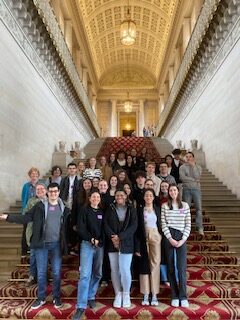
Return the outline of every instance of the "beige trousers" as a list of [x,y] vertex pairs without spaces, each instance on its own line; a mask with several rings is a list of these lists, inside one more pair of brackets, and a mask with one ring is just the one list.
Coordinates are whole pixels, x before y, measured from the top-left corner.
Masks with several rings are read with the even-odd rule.
[[159,293],[160,285],[160,273],[161,251],[161,242],[162,236],[159,234],[158,229],[154,228],[146,228],[146,238],[147,244],[148,256],[150,267],[151,274],[140,274],[140,292],[143,294],[149,294],[150,292],[153,294],[157,294]]

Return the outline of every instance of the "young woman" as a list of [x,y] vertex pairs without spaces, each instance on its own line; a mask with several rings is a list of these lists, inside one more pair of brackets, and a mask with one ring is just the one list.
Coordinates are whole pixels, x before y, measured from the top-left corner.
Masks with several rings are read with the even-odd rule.
[[160,206],[162,206],[162,204],[168,201],[168,193],[169,183],[165,181],[162,181],[160,185],[160,191],[159,195],[160,201]]
[[133,159],[131,155],[128,155],[126,160],[126,164],[124,168],[125,171],[128,177],[131,182],[132,183],[133,183],[134,175],[134,174],[136,170],[136,169],[133,163]]
[[83,173],[83,179],[88,178],[92,180],[95,177],[99,178],[100,181],[102,178],[102,174],[101,170],[96,167],[97,162],[95,157],[91,157],[89,160],[89,167],[85,169],[85,171]]
[[110,196],[110,200],[112,203],[115,199],[115,193],[117,189],[118,185],[118,177],[116,175],[112,175],[110,178],[109,183],[109,187],[108,192]]
[[123,188],[124,184],[126,184],[126,183],[130,185],[131,185],[131,183],[127,175],[125,170],[124,169],[120,169],[115,172],[115,173],[118,178],[118,186],[121,188]]
[[62,171],[61,167],[57,166],[53,166],[51,171],[51,175],[46,181],[46,185],[47,187],[50,183],[55,182],[59,184],[60,186],[62,178],[61,174],[62,176]]
[[131,186],[129,183],[125,183],[123,187],[124,190],[127,195],[127,200],[129,204],[133,204],[133,194]]
[[142,305],[149,305],[149,295],[151,292],[151,305],[156,306],[158,305],[157,294],[159,293],[160,283],[160,272],[159,272],[161,257],[161,245],[160,245],[162,237],[161,234],[161,221],[160,208],[154,205],[155,194],[153,189],[146,189],[144,192],[144,198],[145,204],[144,208],[138,208],[138,227],[136,235],[136,255],[140,257],[139,263],[140,281],[140,292],[144,295]]
[[[171,305],[174,307],[182,306],[180,307],[190,307],[187,298],[186,282],[187,250],[186,241],[190,234],[191,228],[191,218],[189,206],[186,202],[182,202],[179,197],[179,191],[177,185],[170,185],[168,192],[169,198],[168,202],[162,205],[161,216],[162,230],[166,238],[165,244],[167,255],[167,264],[172,297]],[[176,257],[179,280],[179,285],[177,284],[174,265],[174,250],[176,250]]]
[[[36,186],[39,180],[40,174],[39,170],[37,168],[33,167],[28,171],[29,181],[24,184],[22,190],[21,196],[22,204],[22,214],[26,214],[24,210],[27,205],[28,200],[36,196]],[[21,246],[21,261],[22,263],[26,263],[25,259],[26,259],[28,248],[26,240],[26,232],[27,224],[23,224],[23,228]]]
[[137,228],[137,215],[135,210],[132,206],[127,204],[127,196],[124,190],[118,189],[115,194],[115,202],[106,210],[104,221],[104,227],[107,238],[106,241],[106,245],[109,257],[111,270],[111,277],[113,286],[115,293],[115,299],[112,305],[116,308],[124,307],[127,308],[131,306],[130,295],[130,290],[132,278],[131,275],[131,266],[134,249],[134,235]]
[[77,223],[78,219],[78,216],[82,209],[82,207],[86,206],[88,202],[88,198],[92,188],[92,181],[88,178],[83,179],[83,180],[81,189],[78,191],[73,203],[72,210],[72,225],[74,226],[74,230],[76,230]]
[[99,191],[93,191],[89,196],[89,204],[81,212],[79,216],[77,230],[82,241],[80,249],[80,278],[78,283],[77,306],[76,314],[73,316],[73,320],[81,319],[81,317],[87,307],[94,308],[96,304],[95,301],[95,297],[102,274],[103,252],[104,239],[103,222],[103,211],[99,207],[101,198]]

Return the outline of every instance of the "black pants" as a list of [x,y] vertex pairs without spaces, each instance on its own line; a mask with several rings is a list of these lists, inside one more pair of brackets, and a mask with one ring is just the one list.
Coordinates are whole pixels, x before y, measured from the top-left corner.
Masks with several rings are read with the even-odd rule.
[[26,232],[27,224],[24,224],[23,227],[22,237],[21,244],[21,254],[22,256],[26,256],[28,251],[28,246],[26,240]]
[[[177,265],[179,277],[179,284],[177,283],[175,275],[174,260],[174,248],[170,243],[168,239],[165,243],[166,245],[167,260],[168,274],[168,278],[170,283],[172,299],[176,299],[183,300],[187,299],[187,289],[186,285],[187,281],[186,275],[187,259],[187,249],[186,242],[180,247],[179,248],[175,248],[176,252]],[[172,238],[178,241],[182,239],[182,233],[178,230],[171,228],[170,229],[170,230]]]

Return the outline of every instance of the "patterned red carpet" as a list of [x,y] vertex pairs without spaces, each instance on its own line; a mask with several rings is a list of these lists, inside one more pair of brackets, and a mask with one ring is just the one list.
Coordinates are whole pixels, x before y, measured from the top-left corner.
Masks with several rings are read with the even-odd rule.
[[[132,306],[128,309],[112,309],[113,295],[113,290],[111,285],[99,288],[97,300],[97,306],[94,310],[87,309],[86,314],[86,319],[118,320],[123,319],[152,320],[159,320],[163,319],[172,320],[217,320],[223,319],[228,320],[233,320],[240,319],[240,268],[237,264],[237,258],[228,249],[227,243],[222,240],[221,235],[217,232],[207,216],[204,216],[205,236],[201,237],[193,231],[188,242],[188,267],[187,271],[188,281],[188,292],[190,305],[190,309],[178,308],[172,308],[170,305],[170,288],[162,284],[159,297],[160,303],[158,307],[141,307],[141,296],[139,292],[137,281],[133,281],[131,294],[132,300]],[[63,307],[58,310],[53,307],[51,295],[51,285],[48,286],[48,296],[46,305],[37,310],[31,310],[30,308],[33,301],[36,297],[37,290],[36,286],[26,288],[24,279],[28,277],[28,265],[19,265],[12,273],[12,279],[0,288],[0,319],[71,319],[75,309],[77,290],[78,268],[78,257],[66,257],[63,262],[62,277],[62,293]]]

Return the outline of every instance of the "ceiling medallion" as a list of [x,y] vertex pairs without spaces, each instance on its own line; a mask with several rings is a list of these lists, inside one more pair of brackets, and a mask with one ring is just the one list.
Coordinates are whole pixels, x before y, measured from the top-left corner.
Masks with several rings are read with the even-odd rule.
[[136,23],[132,20],[131,19],[129,3],[128,4],[127,15],[126,20],[125,20],[121,23],[120,30],[120,39],[122,44],[128,46],[132,45],[135,43],[136,39]]

